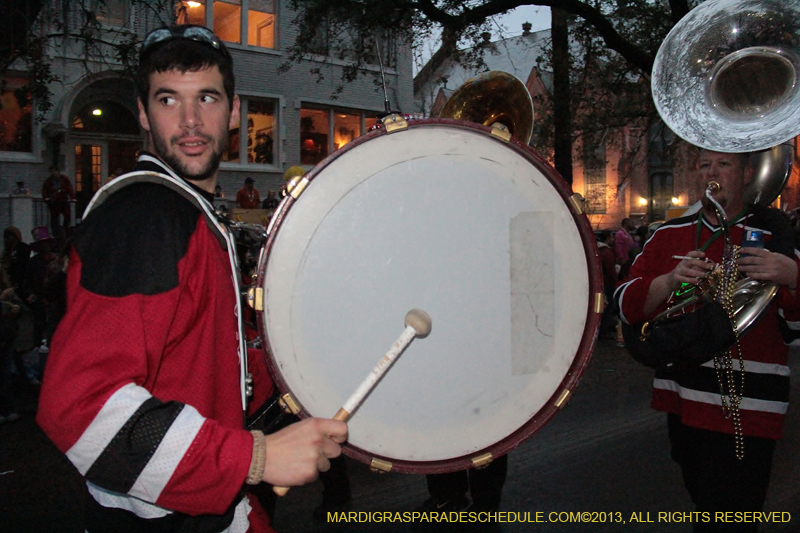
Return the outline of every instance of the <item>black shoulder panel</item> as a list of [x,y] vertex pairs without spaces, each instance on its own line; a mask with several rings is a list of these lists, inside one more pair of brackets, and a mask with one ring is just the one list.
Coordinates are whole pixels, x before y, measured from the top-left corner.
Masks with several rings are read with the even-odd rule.
[[178,285],[178,263],[185,254],[200,213],[199,209],[176,192],[162,185],[149,183],[136,183],[119,190],[90,213],[79,227],[75,239],[75,248],[82,262],[81,286],[99,295],[118,297],[134,294],[153,295],[171,290]]

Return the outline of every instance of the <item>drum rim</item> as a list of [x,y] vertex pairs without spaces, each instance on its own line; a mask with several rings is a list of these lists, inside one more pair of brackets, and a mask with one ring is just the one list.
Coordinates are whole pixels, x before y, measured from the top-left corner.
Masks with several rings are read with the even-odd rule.
[[[591,358],[597,341],[602,314],[594,300],[603,296],[602,274],[599,254],[593,230],[585,212],[578,214],[570,203],[572,188],[548,162],[530,147],[513,138],[509,141],[503,141],[491,135],[491,128],[477,124],[458,120],[457,119],[416,119],[408,121],[408,129],[430,126],[437,127],[450,127],[482,132],[497,142],[506,144],[536,167],[556,190],[568,208],[580,236],[589,277],[589,297],[585,327],[575,356],[566,374],[546,404],[523,425],[498,442],[467,455],[437,461],[412,461],[379,455],[346,443],[342,448],[345,455],[368,465],[375,459],[391,463],[391,472],[419,474],[447,473],[474,467],[474,459],[490,453],[493,459],[505,455],[523,443],[552,420],[556,413],[568,403]],[[257,271],[256,286],[263,287],[268,259],[277,234],[284,220],[298,198],[288,195],[275,212],[270,222],[266,241],[260,252]],[[289,388],[272,353],[270,342],[265,330],[262,311],[256,311],[259,335],[262,341],[262,349],[270,376],[281,395],[289,393],[295,396]],[[330,154],[307,173],[304,178],[310,183],[341,155],[374,138],[390,134],[382,127],[358,138]],[[302,419],[312,416],[298,403],[300,410],[296,415]],[[558,401],[569,390],[568,396]]]

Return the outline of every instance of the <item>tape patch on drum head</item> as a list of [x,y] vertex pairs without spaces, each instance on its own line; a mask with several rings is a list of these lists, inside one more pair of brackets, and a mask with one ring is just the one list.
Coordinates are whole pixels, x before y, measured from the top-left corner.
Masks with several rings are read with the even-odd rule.
[[547,370],[546,362],[553,354],[555,327],[555,307],[553,223],[553,212],[522,212],[510,220],[509,227],[510,238],[511,368],[512,375],[523,375]]

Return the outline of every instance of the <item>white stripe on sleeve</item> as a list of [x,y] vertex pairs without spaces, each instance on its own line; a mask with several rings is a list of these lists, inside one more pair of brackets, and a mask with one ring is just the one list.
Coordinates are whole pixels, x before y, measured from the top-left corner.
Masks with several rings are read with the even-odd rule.
[[131,383],[122,387],[112,394],[75,444],[65,454],[83,476],[128,420],[151,395],[146,389]]
[[152,457],[142,471],[129,491],[130,495],[154,503],[158,498],[203,425],[205,418],[193,407],[185,405],[164,436]]

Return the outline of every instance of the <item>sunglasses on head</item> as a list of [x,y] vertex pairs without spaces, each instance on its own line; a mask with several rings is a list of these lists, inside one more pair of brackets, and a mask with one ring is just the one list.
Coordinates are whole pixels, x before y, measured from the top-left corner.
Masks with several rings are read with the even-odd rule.
[[206,44],[223,54],[226,59],[231,60],[230,54],[223,42],[212,31],[205,27],[193,25],[177,25],[175,26],[161,28],[153,31],[146,36],[142,44],[140,51],[140,61],[149,53],[154,45],[176,39],[186,39]]

